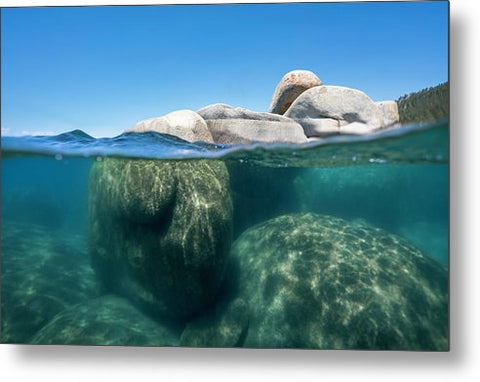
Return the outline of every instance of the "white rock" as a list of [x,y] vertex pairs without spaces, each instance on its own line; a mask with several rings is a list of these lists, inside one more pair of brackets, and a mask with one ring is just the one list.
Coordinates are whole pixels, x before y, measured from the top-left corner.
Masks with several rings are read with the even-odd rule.
[[376,102],[376,104],[379,108],[383,114],[384,122],[385,126],[394,125],[392,124],[398,123],[400,119],[399,116],[398,106],[396,102],[397,101],[379,101],[381,102]]
[[272,97],[271,103],[269,108],[269,112],[277,114],[284,114],[285,112],[300,94],[313,87],[322,85],[322,82],[313,72],[305,70],[294,70],[284,75],[284,76],[278,84]]
[[[334,119],[339,121],[339,133],[343,133],[344,127],[354,122],[359,122],[363,124],[368,125],[368,129],[372,130],[380,128],[384,126],[383,116],[382,113],[375,103],[364,93],[358,90],[339,86],[317,86],[304,92],[297,98],[284,115],[300,123],[304,129],[307,136],[318,136],[331,135],[333,132],[327,129],[322,132],[322,123],[321,119],[329,118]],[[362,130],[367,129],[362,125]],[[315,129],[315,125],[321,126]],[[359,127],[361,125],[353,125]]]
[[213,143],[212,135],[208,129],[207,124],[200,115],[193,111],[189,110],[178,110],[161,117],[160,117],[143,120],[139,122],[131,129],[127,131],[140,133],[152,131],[160,133],[173,135],[190,142],[200,141]]
[[261,112],[257,112],[242,108],[237,108],[224,104],[213,104],[198,110],[198,114],[205,120],[212,135],[215,143],[226,144],[246,144],[255,142],[268,143],[305,143],[307,140],[302,127],[297,123],[290,119],[276,114]]
[[382,127],[370,125],[364,123],[358,122],[353,122],[343,126],[339,129],[341,134],[345,134],[360,135],[373,133],[382,128]]
[[301,124],[307,137],[314,137],[330,135],[336,134],[340,133],[340,121],[336,119],[330,118],[306,118],[301,120]]

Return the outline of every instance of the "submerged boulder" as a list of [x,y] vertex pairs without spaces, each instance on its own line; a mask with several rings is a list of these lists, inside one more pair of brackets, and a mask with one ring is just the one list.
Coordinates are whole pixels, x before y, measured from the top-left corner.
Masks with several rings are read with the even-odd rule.
[[[348,220],[363,219],[372,226],[381,227],[391,233],[399,235],[442,264],[446,266],[448,261],[448,166],[433,166],[429,163],[412,166],[399,165],[393,159],[391,164],[385,163],[373,166],[324,167],[305,169],[293,180],[295,191],[294,198],[300,202],[299,210],[331,215]],[[337,156],[341,156],[342,152],[336,152]],[[377,152],[382,150],[377,146]],[[363,155],[368,155],[364,150]]]
[[230,301],[226,300],[219,302],[211,309],[199,317],[187,324],[181,336],[180,341],[180,346],[201,347],[242,347],[248,328],[248,306],[244,299],[237,298]]
[[215,143],[226,144],[246,144],[254,142],[269,143],[305,143],[307,140],[302,128],[300,125],[291,119],[278,115],[270,113],[250,111],[249,109],[237,108],[224,104],[213,104],[198,110],[198,114],[205,120],[212,135]]
[[447,273],[445,269],[403,240],[380,229],[350,223],[342,219],[312,214],[295,214],[278,217],[247,230],[234,244],[231,255],[231,269],[238,269],[238,296],[249,303],[249,327],[243,343],[245,347],[348,349],[448,350],[448,336]]
[[217,161],[168,161],[108,159],[95,164],[92,171],[90,189],[90,248],[93,265],[107,291],[115,292],[128,297],[139,306],[162,317],[181,319],[191,316],[214,300],[223,277],[225,265],[231,242],[232,232],[232,207],[229,190],[229,176],[224,163]]
[[87,300],[98,295],[98,287],[89,260],[86,245],[86,238],[81,235],[69,235],[52,230],[41,226],[5,223],[2,228],[2,336],[2,343],[29,343],[32,336],[58,313],[69,307]]
[[385,126],[393,125],[394,124],[399,122],[400,118],[399,116],[398,105],[396,101],[381,101],[375,103],[381,111],[382,112]]
[[190,142],[200,141],[213,143],[213,139],[203,118],[192,110],[181,110],[175,111],[164,116],[140,121],[127,132],[135,132],[140,133],[152,131],[165,134],[173,135]]
[[322,85],[322,82],[313,72],[305,70],[294,70],[284,75],[284,76],[278,84],[272,97],[271,103],[268,112],[283,115],[297,97],[305,91],[313,87]]
[[180,334],[178,328],[171,328],[154,321],[138,310],[125,299],[114,296],[103,296],[85,303],[76,305],[58,314],[32,338],[32,343],[37,344],[102,345],[135,346],[173,346],[178,345]]
[[[285,113],[284,116],[292,119],[301,124],[307,137],[321,136],[330,135],[335,133],[362,134],[371,132],[384,126],[383,116],[382,113],[375,103],[364,93],[358,90],[339,86],[317,86],[304,92],[299,96]],[[338,120],[338,129],[331,124],[331,119]],[[324,119],[329,119],[328,123]]]

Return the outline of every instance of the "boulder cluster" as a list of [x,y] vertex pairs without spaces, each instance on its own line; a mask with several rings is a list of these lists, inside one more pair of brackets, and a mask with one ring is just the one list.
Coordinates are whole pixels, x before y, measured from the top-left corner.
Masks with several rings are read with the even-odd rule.
[[[230,267],[239,277],[231,287],[230,309],[225,309],[225,318],[235,309],[239,310],[239,300],[247,303],[247,314],[238,314],[248,318],[248,328],[242,338],[242,346],[276,348],[280,347],[326,349],[370,349],[439,350],[448,348],[447,291],[448,283],[446,270],[404,240],[383,230],[362,224],[356,224],[330,216],[305,213],[279,216],[248,229],[234,243],[230,257]],[[211,326],[216,326],[221,334],[226,332],[224,326],[228,319],[211,320]],[[236,327],[232,334],[241,333]]]
[[268,112],[253,111],[220,103],[207,106],[195,112],[191,110],[182,110],[173,112],[164,116],[141,121],[127,131],[140,133],[150,131],[173,135],[190,142],[200,141],[224,144],[246,144],[254,142],[267,143],[294,143],[299,144],[322,137],[339,134],[368,134],[395,124],[400,120],[396,101],[387,101],[375,102],[360,90],[345,87],[325,85],[312,71],[296,70],[288,73],[281,79],[274,92]]
[[[108,158],[94,164],[90,176],[89,211],[90,277],[94,272],[98,291],[93,298],[90,283],[85,284],[74,305],[54,306],[48,310],[48,320],[40,322],[29,335],[33,343],[44,343],[224,347],[254,347],[338,349],[448,350],[448,282],[446,269],[401,238],[373,227],[319,214],[287,214],[282,205],[289,202],[274,193],[293,181],[291,173],[273,173],[216,160],[186,160],[172,161]],[[181,111],[138,123],[133,130],[138,132],[151,131],[175,135],[186,140],[234,144],[254,142],[306,142],[308,138],[334,134],[366,133],[398,121],[397,105],[387,102],[376,104],[358,90],[325,85],[312,72],[296,71],[285,75],[275,91],[269,112],[256,112],[221,104],[208,106],[198,111]],[[234,218],[258,207],[263,213],[253,218],[257,224],[244,224],[234,241]],[[272,186],[263,188],[252,180],[263,179]],[[14,282],[10,282],[7,297],[14,299]],[[32,309],[31,305],[18,307],[19,314]],[[248,190],[255,183],[258,193]],[[55,267],[53,274],[63,273]]]
[[[118,341],[97,330],[99,324],[110,328],[117,311],[125,324],[130,316],[145,328],[159,325],[147,339],[140,329],[129,328],[121,333],[132,343],[210,347],[267,347],[278,348],[444,350],[448,349],[448,283],[446,269],[401,238],[377,228],[328,216],[315,214],[283,214],[249,227],[232,243],[232,224],[235,213],[232,207],[227,166],[220,161],[152,161],[111,158],[95,164],[92,171],[90,195],[90,232],[92,264],[107,297],[92,302],[85,308],[77,307],[60,315],[34,339],[47,341],[52,333],[63,332],[58,325],[69,326],[68,333],[58,337],[74,342],[75,338],[70,333],[78,322],[94,325],[89,337],[117,345]],[[101,313],[108,308],[107,317],[100,321],[91,310]]]

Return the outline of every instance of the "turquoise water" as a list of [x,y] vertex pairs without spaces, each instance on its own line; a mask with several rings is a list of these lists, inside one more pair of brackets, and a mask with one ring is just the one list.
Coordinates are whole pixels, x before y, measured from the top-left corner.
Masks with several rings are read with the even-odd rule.
[[231,146],[190,143],[156,133],[124,134],[114,138],[95,139],[78,130],[53,137],[2,137],[2,342],[19,343],[52,343],[154,346],[216,346],[444,350],[448,349],[448,124],[441,122],[408,126],[369,137],[336,137],[303,145]]

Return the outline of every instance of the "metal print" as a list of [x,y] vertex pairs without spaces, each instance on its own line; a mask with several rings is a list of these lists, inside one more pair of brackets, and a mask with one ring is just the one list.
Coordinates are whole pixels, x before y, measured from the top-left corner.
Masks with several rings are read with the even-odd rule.
[[2,8],[2,198],[1,338],[3,343],[95,345],[445,351],[449,350],[448,271],[448,167],[449,161],[448,2],[392,2],[13,8]]

